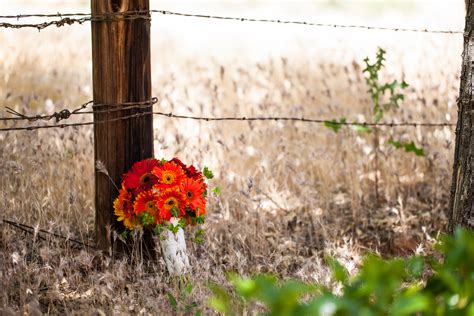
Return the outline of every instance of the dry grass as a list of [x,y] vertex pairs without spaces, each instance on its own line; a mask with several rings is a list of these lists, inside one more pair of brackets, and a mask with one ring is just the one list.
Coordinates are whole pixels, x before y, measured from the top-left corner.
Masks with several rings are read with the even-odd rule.
[[[326,252],[333,253],[353,271],[366,251],[377,251],[384,255],[404,255],[418,251],[429,251],[432,240],[446,223],[454,134],[452,128],[414,128],[380,129],[382,144],[392,137],[414,140],[426,149],[427,157],[421,158],[382,145],[382,156],[378,170],[380,199],[375,201],[373,136],[364,136],[347,129],[337,134],[322,126],[312,124],[267,122],[203,123],[156,118],[155,151],[157,157],[179,156],[188,163],[209,165],[216,173],[214,184],[221,187],[222,196],[210,199],[204,246],[189,244],[194,273],[188,277],[195,287],[193,297],[203,308],[210,293],[206,286],[207,281],[224,282],[226,270],[244,274],[269,272],[310,281],[330,282],[321,255]],[[461,38],[402,35],[387,38],[386,33],[375,35],[357,51],[347,47],[358,47],[356,34],[345,43],[329,44],[325,52],[312,56],[312,44],[306,53],[272,54],[268,57],[254,58],[249,50],[224,56],[188,56],[172,45],[162,50],[168,38],[154,45],[154,90],[160,101],[158,108],[166,112],[212,115],[287,115],[324,118],[370,119],[371,107],[361,69],[361,59],[380,45],[388,50],[386,80],[403,76],[411,85],[401,109],[388,115],[395,120],[454,122],[461,46]],[[0,303],[6,310],[61,314],[122,313],[167,315],[172,312],[165,293],[178,293],[177,281],[167,279],[163,262],[149,263],[135,257],[129,262],[123,259],[112,259],[93,250],[78,249],[71,244],[41,234],[29,235],[3,224],[0,229],[1,294]],[[1,219],[10,219],[91,243],[93,239],[93,164],[92,128],[76,128],[0,134]],[[72,30],[74,36],[63,38],[61,32],[47,31],[40,35],[48,40],[30,50],[21,50],[32,44],[38,34],[25,32],[20,43],[12,41],[13,33],[0,34],[0,41],[10,44],[0,49],[0,98],[3,103],[29,112],[58,110],[70,104],[78,104],[90,98],[90,53],[87,46],[56,52],[54,44],[64,47],[88,38],[78,26]],[[403,37],[403,45],[392,45]]]

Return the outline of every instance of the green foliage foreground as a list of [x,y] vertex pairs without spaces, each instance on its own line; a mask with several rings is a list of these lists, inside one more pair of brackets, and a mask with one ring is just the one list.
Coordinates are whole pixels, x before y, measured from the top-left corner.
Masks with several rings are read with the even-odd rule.
[[243,278],[233,275],[229,277],[232,286],[231,290],[215,284],[210,287],[214,294],[210,301],[211,306],[217,311],[229,315],[237,315],[246,314],[250,308],[259,310],[265,315],[428,315],[465,315],[474,316],[474,233],[459,228],[453,236],[443,236],[437,246],[442,258],[414,256],[406,259],[398,258],[386,260],[374,255],[367,256],[356,275],[350,277],[348,272],[335,258],[327,257],[326,261],[332,272],[332,278],[339,294],[335,294],[330,288],[317,284],[309,284],[294,280],[282,281],[271,275],[261,275],[251,278]]

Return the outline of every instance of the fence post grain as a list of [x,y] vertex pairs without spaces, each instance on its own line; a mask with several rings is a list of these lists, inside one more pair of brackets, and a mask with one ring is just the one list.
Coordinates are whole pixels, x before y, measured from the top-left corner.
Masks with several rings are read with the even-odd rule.
[[[127,102],[143,102],[151,99],[150,33],[150,18],[127,18],[115,16],[105,21],[92,21],[92,30],[93,99],[95,104],[108,104],[112,107],[116,104]],[[112,229],[124,229],[116,220],[113,213],[113,200],[119,194],[115,186],[120,187],[122,174],[128,170],[134,162],[153,156],[153,126],[152,115],[144,115],[134,118],[114,121],[96,125],[94,131],[94,140],[95,162],[102,161],[110,177],[95,168],[95,198],[96,216],[95,220],[96,240],[99,248],[105,250],[111,250],[113,245]],[[128,11],[149,10],[149,0],[91,0],[92,15],[117,13]],[[108,120],[123,116],[131,115],[138,112],[148,112],[152,108],[94,113],[94,121]],[[99,109],[104,110],[104,106]]]
[[460,91],[458,101],[458,118],[456,130],[456,137],[450,202],[449,217],[449,224],[448,228],[451,232],[458,226],[463,226],[474,230],[474,139],[472,131],[473,127],[473,112],[474,104],[473,99],[474,81],[473,77],[474,71],[474,0],[466,1],[467,9],[465,24],[464,43],[464,48],[462,58],[462,65]]

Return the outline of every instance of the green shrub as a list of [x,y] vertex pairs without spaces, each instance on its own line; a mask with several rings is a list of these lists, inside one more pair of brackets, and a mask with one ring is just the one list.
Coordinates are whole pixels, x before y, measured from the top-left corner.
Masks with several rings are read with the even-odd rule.
[[[431,257],[424,258],[416,256],[406,259],[397,258],[386,260],[374,255],[367,256],[363,262],[358,273],[351,278],[343,266],[333,258],[327,256],[326,261],[332,272],[333,281],[343,286],[339,294],[334,294],[330,289],[323,286],[294,280],[282,281],[271,275],[258,275],[252,278],[243,278],[233,275],[229,277],[232,289],[228,290],[221,286],[213,284],[211,288],[214,294],[209,303],[215,310],[228,315],[236,315],[244,313],[251,306],[262,311],[264,315],[413,315],[463,315],[474,316],[474,233],[459,228],[453,236],[443,236],[437,247],[444,259],[441,262]],[[430,275],[423,278],[423,273]]]

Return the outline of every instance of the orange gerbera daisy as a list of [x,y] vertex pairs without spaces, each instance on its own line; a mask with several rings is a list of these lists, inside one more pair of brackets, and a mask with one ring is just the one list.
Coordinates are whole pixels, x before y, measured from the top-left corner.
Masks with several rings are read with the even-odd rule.
[[157,182],[156,188],[161,191],[165,191],[167,189],[179,186],[185,177],[184,170],[180,166],[173,162],[164,162],[161,166],[155,167],[152,172],[158,179],[158,184]]
[[145,212],[155,218],[155,223],[162,222],[158,210],[158,195],[151,190],[149,190],[141,193],[137,196],[134,205],[134,210],[137,215]]
[[114,206],[114,214],[118,217],[116,221],[123,221],[124,226],[132,231],[136,225],[136,220],[133,207],[132,200],[132,194],[123,187],[120,191],[119,197],[115,199],[113,206]]
[[148,190],[152,188],[152,186],[156,184],[159,180],[152,173],[153,168],[159,166],[159,162],[155,159],[147,159],[138,162],[134,164],[131,168],[123,177],[124,182],[127,189],[142,191]]
[[167,189],[160,194],[158,201],[158,205],[160,216],[163,219],[169,221],[173,215],[173,209],[177,209],[179,213],[177,217],[182,217],[185,213],[186,205],[185,196],[177,189]]
[[204,191],[203,186],[203,182],[188,178],[183,181],[181,187],[181,191],[185,196],[186,206],[193,210],[197,216],[204,215],[205,213],[206,198],[203,195]]

